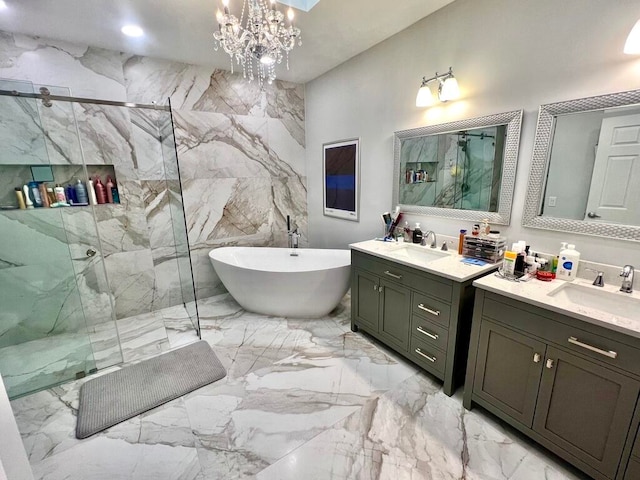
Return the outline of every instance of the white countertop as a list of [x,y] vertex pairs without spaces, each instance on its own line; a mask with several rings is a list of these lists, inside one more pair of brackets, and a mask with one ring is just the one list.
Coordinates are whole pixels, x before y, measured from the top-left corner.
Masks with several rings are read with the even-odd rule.
[[[572,302],[549,294],[564,286],[567,282],[557,279],[550,282],[540,281],[534,278],[526,282],[513,282],[500,277],[494,274],[473,281],[473,285],[479,288],[555,312],[632,336],[640,338],[640,320],[618,316],[585,306],[576,304]],[[621,299],[635,298],[640,302],[640,292],[624,293],[619,291],[619,285],[606,285],[602,287],[596,287],[592,285],[592,281],[578,278],[570,283],[582,286],[586,289],[594,289],[612,294],[614,299],[619,295]],[[638,312],[630,312],[630,315],[640,319]],[[600,293],[596,291],[594,295]]]
[[[487,264],[483,266],[473,265],[462,263],[463,257],[457,254],[457,251],[451,251],[443,252],[439,249],[434,249],[418,245],[400,242],[387,242],[375,240],[369,240],[361,242],[355,243],[349,245],[351,249],[365,253],[433,274],[455,281],[461,282],[489,273],[496,268],[496,264]],[[427,262],[394,256],[394,251],[404,248],[409,248],[430,251],[434,251],[444,254],[444,257],[433,260]]]

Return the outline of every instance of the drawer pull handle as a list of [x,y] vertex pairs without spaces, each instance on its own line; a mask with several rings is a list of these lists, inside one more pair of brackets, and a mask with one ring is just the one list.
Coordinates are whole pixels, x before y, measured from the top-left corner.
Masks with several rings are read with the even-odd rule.
[[618,353],[614,351],[607,351],[579,341],[576,337],[569,337],[568,342],[574,345],[576,345],[586,349],[613,359],[617,358]]
[[378,290],[378,285],[375,285],[374,283],[373,290],[376,291]]
[[541,360],[541,355],[539,353],[535,353],[533,357],[533,362],[535,363],[539,363]]
[[424,304],[420,303],[422,304],[418,304],[418,308],[427,312],[433,315],[438,316],[440,315],[440,311],[431,309],[427,307]]
[[554,367],[554,360],[549,358],[549,359],[546,360],[546,368],[551,369]]
[[393,278],[398,280],[402,279],[402,275],[397,275],[389,271],[385,271],[384,273],[389,276]]
[[418,348],[416,348],[414,352],[421,356],[433,363],[437,362],[436,361],[436,357],[431,357],[425,354]]
[[436,334],[433,334],[423,329],[420,326],[416,328],[417,331],[425,335],[434,340],[436,340],[440,337]]

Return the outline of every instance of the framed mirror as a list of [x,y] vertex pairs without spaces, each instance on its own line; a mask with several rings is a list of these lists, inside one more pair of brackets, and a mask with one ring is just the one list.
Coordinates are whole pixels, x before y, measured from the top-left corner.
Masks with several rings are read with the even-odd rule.
[[464,220],[480,221],[486,218],[490,223],[508,225],[510,219],[523,110],[519,110],[443,124],[400,131],[394,133],[394,173],[393,201],[404,212]]
[[613,238],[640,241],[640,90],[636,90],[548,104],[540,106],[522,226]]

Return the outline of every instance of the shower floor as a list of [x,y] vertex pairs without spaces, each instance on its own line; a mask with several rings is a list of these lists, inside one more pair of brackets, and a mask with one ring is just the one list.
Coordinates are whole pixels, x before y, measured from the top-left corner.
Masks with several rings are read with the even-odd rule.
[[11,346],[0,348],[0,371],[9,395],[13,398],[74,379],[79,372],[88,372],[94,368],[101,369],[124,362],[132,362],[196,340],[197,336],[186,309],[181,305],[122,319],[93,327],[87,333],[60,334]]

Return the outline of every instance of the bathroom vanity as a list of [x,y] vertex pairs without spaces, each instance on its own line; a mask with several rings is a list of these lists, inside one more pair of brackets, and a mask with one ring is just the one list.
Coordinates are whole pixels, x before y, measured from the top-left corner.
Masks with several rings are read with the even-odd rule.
[[640,391],[640,295],[618,292],[619,285],[599,288],[579,279],[572,283],[558,281],[515,283],[490,275],[474,281],[476,293],[463,404],[468,410],[476,403],[596,479],[640,480],[640,409],[638,402]]
[[353,331],[362,330],[404,356],[444,382],[443,391],[450,397],[463,380],[471,322],[474,294],[473,280],[496,269],[496,265],[489,264],[482,266],[463,264],[462,257],[453,252],[447,252],[411,244],[375,241],[371,240],[350,245],[352,270],[351,285],[352,306],[351,327]]

